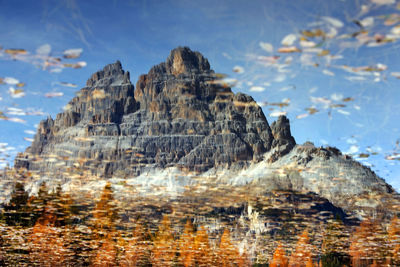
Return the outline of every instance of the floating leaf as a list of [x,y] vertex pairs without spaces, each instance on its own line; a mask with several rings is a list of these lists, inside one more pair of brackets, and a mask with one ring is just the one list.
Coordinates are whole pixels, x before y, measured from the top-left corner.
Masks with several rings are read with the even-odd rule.
[[374,18],[372,17],[367,17],[358,22],[360,23],[362,27],[369,27],[373,26],[374,22]]
[[342,99],[343,102],[347,102],[354,101],[354,98],[350,97],[347,97]]
[[29,142],[33,142],[35,140],[32,138],[24,137],[24,140]]
[[26,123],[26,121],[22,119],[13,117],[9,118],[7,118],[7,117],[2,119],[13,122],[22,123]]
[[321,72],[323,72],[323,74],[330,76],[335,76],[335,74],[331,71],[325,69]]
[[71,59],[80,57],[81,54],[83,50],[82,48],[79,48],[75,49],[69,49],[64,51],[63,54],[64,58]]
[[283,116],[287,115],[287,112],[281,111],[276,111],[269,114],[270,117],[276,117]]
[[305,48],[311,48],[316,46],[316,43],[312,41],[302,40],[299,42],[300,46],[301,46]]
[[330,107],[333,108],[346,107],[346,105],[342,104],[331,104]]
[[309,113],[303,113],[305,114],[301,114],[295,117],[298,119],[302,119],[309,116]]
[[342,114],[345,115],[350,115],[350,112],[339,109],[337,109],[337,112]]
[[318,112],[319,112],[319,110],[313,107],[308,107],[310,108],[306,108],[306,109],[310,115],[314,114]]
[[262,92],[266,89],[264,87],[258,86],[252,86],[249,90],[253,92]]
[[12,77],[5,77],[3,80],[4,83],[11,85],[15,85],[19,83],[20,83],[19,80]]
[[233,71],[240,74],[244,72],[244,68],[240,66],[234,66]]
[[391,155],[389,155],[384,158],[387,160],[400,160],[400,153],[394,153]]
[[63,92],[49,92],[45,94],[45,97],[49,98],[60,97],[64,95]]
[[27,134],[33,135],[37,133],[36,132],[32,130],[25,130],[24,132]]
[[289,46],[294,45],[292,44],[296,41],[297,37],[295,34],[289,34],[283,38],[281,42],[282,45]]
[[76,69],[84,67],[88,64],[87,63],[83,61],[75,63],[64,63],[63,65],[64,67],[68,67]]
[[301,52],[301,50],[294,46],[290,46],[288,47],[282,47],[278,49],[278,52],[281,53],[288,53]]
[[259,46],[264,50],[269,53],[272,53],[273,52],[273,48],[272,44],[263,42],[259,42]]
[[379,5],[389,5],[394,4],[397,2],[394,0],[371,0],[372,3]]
[[5,49],[5,51],[4,52],[11,55],[15,56],[16,55],[26,55],[27,53],[28,52],[24,49]]
[[77,85],[73,83],[63,82],[58,83],[63,86],[75,88],[77,87]]
[[23,89],[15,89],[12,87],[10,87],[9,90],[10,91],[8,91],[12,98],[20,98],[26,95],[25,94],[25,93]]
[[328,50],[323,50],[317,54],[319,55],[317,56],[326,56],[330,54],[330,51]]
[[344,26],[343,22],[337,19],[332,17],[325,16],[321,18],[323,19],[323,20],[328,23],[332,25],[333,27],[340,28]]

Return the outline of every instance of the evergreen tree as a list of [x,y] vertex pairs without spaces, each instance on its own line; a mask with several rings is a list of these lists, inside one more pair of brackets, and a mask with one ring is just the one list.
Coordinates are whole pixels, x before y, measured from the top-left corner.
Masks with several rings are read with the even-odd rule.
[[17,225],[26,227],[33,226],[35,222],[35,218],[31,217],[32,208],[28,204],[29,194],[25,191],[23,183],[17,182],[14,187],[11,197],[10,201],[4,206],[4,218],[7,225],[13,226],[17,226]]
[[349,236],[345,232],[345,227],[342,221],[338,218],[334,220],[329,222],[324,233],[323,237],[322,250],[323,254],[321,258],[321,262],[323,267],[338,267],[350,265],[350,256],[346,253],[348,250],[348,240]]

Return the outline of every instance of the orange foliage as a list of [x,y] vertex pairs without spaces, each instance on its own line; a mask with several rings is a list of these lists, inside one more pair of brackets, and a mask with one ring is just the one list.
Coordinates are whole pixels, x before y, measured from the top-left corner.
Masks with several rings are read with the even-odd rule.
[[271,263],[268,265],[271,267],[287,267],[288,265],[288,260],[285,254],[284,248],[283,247],[281,243],[280,242],[273,255],[273,257]]
[[121,258],[120,266],[124,267],[133,266],[145,266],[150,257],[150,241],[147,241],[145,231],[141,225],[137,224],[133,232],[133,236],[131,240],[124,247],[124,253]]
[[64,245],[62,236],[59,228],[54,227],[55,215],[47,214],[40,218],[37,222],[34,227],[29,239],[31,246],[30,258],[33,264],[39,266],[63,266],[67,265],[68,256],[69,254],[67,249]]
[[400,219],[396,216],[394,216],[388,228],[388,237],[392,264],[395,265],[399,266],[400,264]]
[[196,233],[196,235],[194,239],[194,256],[195,262],[197,266],[210,266],[215,265],[215,261],[212,252],[210,248],[208,235],[206,231],[203,226],[200,226]]
[[194,238],[193,226],[190,220],[187,220],[187,222],[184,228],[184,230],[178,242],[179,250],[180,254],[179,259],[182,264],[186,267],[193,266],[195,261],[195,257]]
[[96,252],[95,258],[93,260],[91,266],[102,267],[107,267],[116,266],[117,251],[115,244],[110,235],[109,235],[103,242],[101,246]]
[[175,242],[170,225],[171,224],[169,218],[165,215],[159,227],[159,230],[153,244],[152,254],[151,258],[151,262],[152,266],[173,266],[176,254],[176,246]]
[[249,264],[244,256],[242,257],[239,252],[236,246],[231,242],[230,237],[230,233],[229,231],[226,227],[221,238],[220,244],[218,252],[218,266],[248,266]]
[[114,201],[112,189],[110,183],[107,183],[103,190],[101,197],[99,201],[96,205],[93,212],[94,224],[95,231],[100,231],[100,233],[104,231],[110,230],[114,227],[114,223],[116,216],[116,210],[115,206],[113,202]]
[[313,266],[312,257],[312,250],[307,230],[304,230],[299,239],[296,245],[295,251],[291,254],[288,266],[292,267]]
[[359,227],[355,231],[352,236],[350,248],[349,253],[352,258],[352,266],[356,267],[369,265],[374,263],[372,262],[376,259],[378,264],[383,264],[385,263],[381,260],[385,258],[386,248],[385,236],[381,227],[377,222],[367,219],[362,221]]

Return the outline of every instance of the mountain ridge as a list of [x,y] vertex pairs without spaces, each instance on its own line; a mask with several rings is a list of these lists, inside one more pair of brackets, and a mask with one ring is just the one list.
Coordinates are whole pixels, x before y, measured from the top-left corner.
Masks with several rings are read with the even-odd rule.
[[[174,179],[173,186],[179,186],[179,192],[203,179],[210,181],[217,187],[219,182],[238,186],[250,183],[259,186],[264,186],[266,190],[290,190],[314,192],[346,210],[358,209],[362,212],[382,206],[381,200],[396,194],[392,187],[368,168],[358,163],[334,148],[317,148],[310,144],[298,145],[291,134],[289,120],[283,115],[270,125],[261,109],[251,96],[241,93],[234,94],[231,89],[220,81],[207,60],[198,52],[193,52],[187,47],[179,47],[171,51],[166,61],[152,67],[148,73],[140,76],[135,88],[131,82],[129,72],[124,71],[119,61],[108,65],[91,76],[85,85],[54,120],[50,117],[40,123],[32,145],[16,157],[14,168],[28,171],[42,180],[44,176],[59,182],[72,177],[98,177],[91,180],[111,179],[124,180],[144,188],[150,184],[147,194],[153,191],[151,184],[164,187]],[[164,178],[153,178],[170,169]],[[349,200],[359,198],[355,204]],[[170,178],[174,175],[182,178]]]

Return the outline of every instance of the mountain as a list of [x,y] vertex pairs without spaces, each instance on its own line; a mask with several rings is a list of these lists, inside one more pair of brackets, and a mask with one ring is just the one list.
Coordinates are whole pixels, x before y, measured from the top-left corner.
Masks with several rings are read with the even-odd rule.
[[[171,51],[166,61],[155,66],[146,74],[140,76],[135,89],[131,82],[129,72],[124,71],[119,61],[106,66],[91,76],[85,85],[54,120],[50,117],[40,123],[32,144],[15,159],[14,169],[20,172],[28,172],[27,187],[33,194],[42,181],[54,186],[61,184],[64,190],[79,190],[104,186],[105,181],[133,186],[134,190],[145,195],[164,194],[178,196],[189,190],[203,184],[209,188],[224,185],[235,187],[248,186],[266,191],[285,190],[316,194],[348,212],[361,216],[388,209],[395,205],[399,195],[386,182],[369,169],[333,147],[317,148],[311,142],[299,146],[291,134],[289,120],[283,115],[270,125],[261,109],[251,96],[241,93],[234,94],[228,86],[219,80],[206,58],[186,47],[179,47]],[[120,192],[128,192],[116,186]]]

